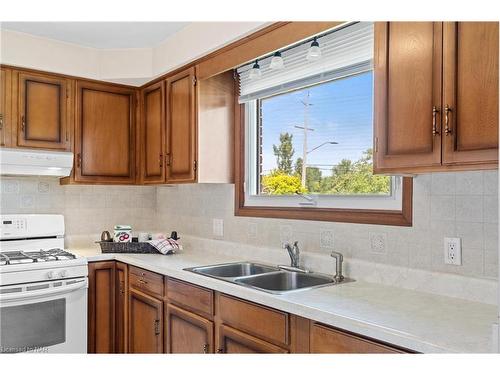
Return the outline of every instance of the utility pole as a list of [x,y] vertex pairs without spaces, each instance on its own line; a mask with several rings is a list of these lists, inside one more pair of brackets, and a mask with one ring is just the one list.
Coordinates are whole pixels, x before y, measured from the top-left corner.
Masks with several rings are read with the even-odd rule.
[[308,127],[309,117],[309,107],[313,105],[309,103],[310,93],[308,89],[304,100],[301,100],[301,102],[304,106],[304,126],[295,126],[295,128],[303,129],[304,133],[303,144],[303,151],[301,181],[302,186],[305,187],[306,185],[306,178],[307,158],[307,154],[308,154],[307,150],[308,144],[307,140],[308,136],[308,131],[313,131],[315,130]]

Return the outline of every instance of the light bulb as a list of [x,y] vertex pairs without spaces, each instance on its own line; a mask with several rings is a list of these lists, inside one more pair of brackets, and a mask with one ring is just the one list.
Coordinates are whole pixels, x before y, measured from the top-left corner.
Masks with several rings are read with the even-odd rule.
[[261,72],[260,67],[257,60],[256,60],[250,71],[249,77],[251,80],[258,79],[261,77]]
[[278,51],[274,53],[274,55],[271,60],[270,65],[270,69],[274,70],[278,70],[283,68],[284,66],[284,61],[279,51]]
[[319,46],[319,44],[317,40],[317,37],[314,37],[314,39],[308,51],[306,59],[310,61],[315,61],[321,58],[321,50]]

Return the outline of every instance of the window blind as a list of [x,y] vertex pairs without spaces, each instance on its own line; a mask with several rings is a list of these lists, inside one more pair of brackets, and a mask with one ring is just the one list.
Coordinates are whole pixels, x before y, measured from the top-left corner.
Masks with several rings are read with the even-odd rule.
[[245,65],[236,69],[240,79],[240,93],[239,102],[244,103],[256,99],[263,98],[323,82],[370,70],[373,64],[373,22],[357,22],[318,38],[322,54],[321,58],[316,61],[308,61],[306,58],[310,43],[301,44],[283,51],[284,68],[277,70],[273,70],[269,68],[272,56],[267,57],[259,61],[261,77],[257,79],[250,79],[249,75],[254,62]]

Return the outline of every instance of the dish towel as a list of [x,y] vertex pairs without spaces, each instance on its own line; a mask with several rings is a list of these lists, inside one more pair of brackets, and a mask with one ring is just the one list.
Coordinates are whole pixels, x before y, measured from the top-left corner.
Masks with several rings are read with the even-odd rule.
[[182,250],[182,245],[177,241],[170,238],[168,239],[160,239],[147,241],[159,252],[165,255],[172,254],[176,253],[177,250]]

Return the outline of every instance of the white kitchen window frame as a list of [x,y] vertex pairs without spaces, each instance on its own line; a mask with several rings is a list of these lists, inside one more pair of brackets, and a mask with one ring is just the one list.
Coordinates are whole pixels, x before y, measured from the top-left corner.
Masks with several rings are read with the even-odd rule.
[[351,209],[372,210],[401,210],[402,206],[402,177],[398,176],[391,176],[391,190],[389,194],[314,194],[314,193],[302,195],[270,195],[258,194],[257,189],[257,181],[258,177],[257,162],[259,157],[258,152],[258,121],[257,117],[259,101],[267,98],[264,97],[248,101],[244,104],[245,108],[245,175],[244,184],[245,206],[254,207],[277,207],[298,208],[302,207],[317,208]]

